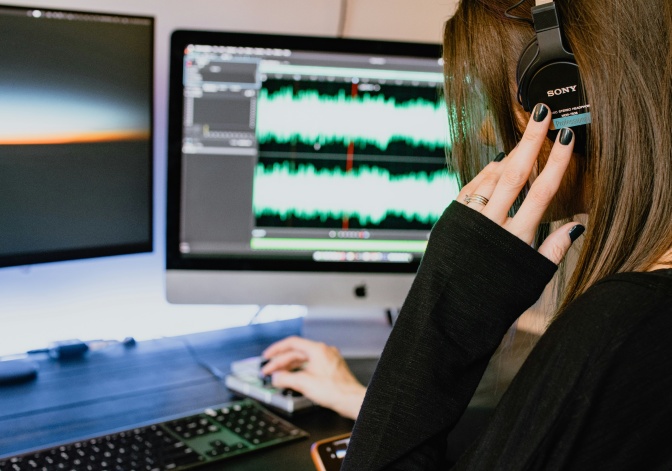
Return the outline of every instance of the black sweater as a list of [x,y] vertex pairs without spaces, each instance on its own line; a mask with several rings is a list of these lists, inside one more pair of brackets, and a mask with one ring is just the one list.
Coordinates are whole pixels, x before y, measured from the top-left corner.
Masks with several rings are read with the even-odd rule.
[[[672,340],[672,269],[646,273],[624,273],[602,280],[575,301],[546,331],[511,384],[483,433],[453,468],[460,470],[493,470],[672,469]],[[469,208],[454,201],[434,227],[423,261],[369,386],[361,413],[357,419],[342,471],[407,470],[444,470],[452,467],[444,461],[446,436],[464,412],[491,356],[516,318],[536,301],[556,270],[556,266],[511,234]]]

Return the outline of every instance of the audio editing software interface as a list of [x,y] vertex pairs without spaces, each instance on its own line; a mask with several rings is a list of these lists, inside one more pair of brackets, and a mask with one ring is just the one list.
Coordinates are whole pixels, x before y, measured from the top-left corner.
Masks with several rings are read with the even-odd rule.
[[423,254],[431,227],[458,193],[457,177],[446,170],[445,154],[448,137],[446,107],[441,94],[443,83],[441,62],[437,59],[300,51],[282,49],[215,46],[194,44],[184,50],[180,253],[220,257],[280,257],[318,261],[379,262],[409,263]]

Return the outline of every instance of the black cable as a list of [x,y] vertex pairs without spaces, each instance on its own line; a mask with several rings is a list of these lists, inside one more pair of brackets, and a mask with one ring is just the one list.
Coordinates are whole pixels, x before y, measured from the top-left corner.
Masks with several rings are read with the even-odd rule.
[[515,20],[522,21],[526,22],[532,25],[534,25],[533,20],[530,18],[521,17],[510,13],[513,10],[517,8],[525,2],[527,0],[519,0],[519,1],[505,10],[504,14],[507,18]]
[[225,381],[227,373],[223,373],[220,369],[200,359],[198,354],[193,347],[187,340],[183,340],[183,344],[184,344],[187,350],[198,365],[203,368],[211,374],[216,379],[221,382]]
[[341,0],[339,14],[339,18],[337,28],[337,32],[336,34],[338,38],[344,37],[346,25],[348,5],[348,0]]
[[249,326],[253,325],[261,313],[265,308],[267,306],[260,306],[253,316],[252,317],[247,324]]
[[400,308],[388,308],[386,309],[385,310],[386,318],[390,327],[394,327],[395,322],[398,317],[400,312]]
[[24,352],[28,355],[47,354],[52,358],[58,360],[64,360],[80,358],[90,351],[95,351],[103,349],[113,345],[122,345],[127,348],[135,346],[136,342],[133,337],[127,337],[122,340],[106,340],[102,339],[85,341],[74,339],[53,342],[46,348],[34,349]]

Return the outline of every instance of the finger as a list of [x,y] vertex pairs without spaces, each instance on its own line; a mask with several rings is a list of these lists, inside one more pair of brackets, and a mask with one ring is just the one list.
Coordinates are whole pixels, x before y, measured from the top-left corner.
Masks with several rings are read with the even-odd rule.
[[291,389],[305,395],[307,391],[309,391],[311,385],[310,382],[316,380],[304,372],[292,372],[280,371],[273,374],[272,379],[272,384],[274,388],[283,389]]
[[493,193],[491,200],[481,213],[501,226],[507,219],[509,210],[528,180],[546,136],[551,119],[551,111],[545,104],[537,104],[534,109],[522,138],[518,145],[508,156],[506,166]]
[[575,222],[570,222],[555,231],[548,236],[539,248],[538,252],[557,265],[561,262],[569,250],[572,244],[585,230],[584,226]]
[[276,355],[292,349],[295,342],[296,336],[290,336],[278,341],[273,343],[265,349],[262,353],[262,357],[269,359]]
[[506,225],[506,229],[526,242],[531,243],[534,238],[536,229],[552,200],[557,192],[572,156],[574,133],[568,128],[563,128],[557,138],[544,168],[534,181],[523,203],[514,218]]
[[260,372],[264,375],[268,375],[280,370],[292,370],[301,367],[308,359],[305,353],[295,350],[287,351],[279,354],[270,359],[262,368]]
[[487,165],[468,183],[461,190],[456,198],[456,201],[461,202],[465,204],[465,197],[470,194],[474,193],[478,187],[483,181],[491,176],[491,172],[496,171],[500,175],[503,168],[501,161],[506,158],[506,154],[504,152],[500,152],[495,158],[494,160]]
[[487,169],[487,166],[468,183],[462,188],[455,200],[463,204],[467,204],[465,201],[467,195],[472,194],[476,189],[481,182],[485,177],[484,171]]
[[[489,163],[482,173],[484,173],[483,177],[480,181],[479,185],[475,188],[473,192],[469,193],[469,201],[467,202],[467,206],[480,212],[485,206],[492,195],[501,175],[504,166],[498,163]],[[485,201],[481,200],[479,197],[485,198]]]
[[317,342],[296,336],[290,336],[272,344],[262,352],[262,357],[269,359],[281,353],[293,350],[299,350],[308,353],[312,351],[316,351],[320,344]]

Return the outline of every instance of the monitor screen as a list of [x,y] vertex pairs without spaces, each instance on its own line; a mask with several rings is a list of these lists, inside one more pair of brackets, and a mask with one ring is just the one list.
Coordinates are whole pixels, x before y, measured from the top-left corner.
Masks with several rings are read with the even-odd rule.
[[153,18],[6,6],[0,6],[0,112],[0,266],[7,266],[152,251],[152,171],[153,33]]
[[431,228],[458,191],[457,178],[446,169],[447,113],[442,95],[443,79],[439,45],[344,39],[188,31],[177,31],[172,36],[169,105],[167,251],[168,299],[177,302],[284,302],[302,304],[337,303],[346,300],[400,303],[424,252]]

